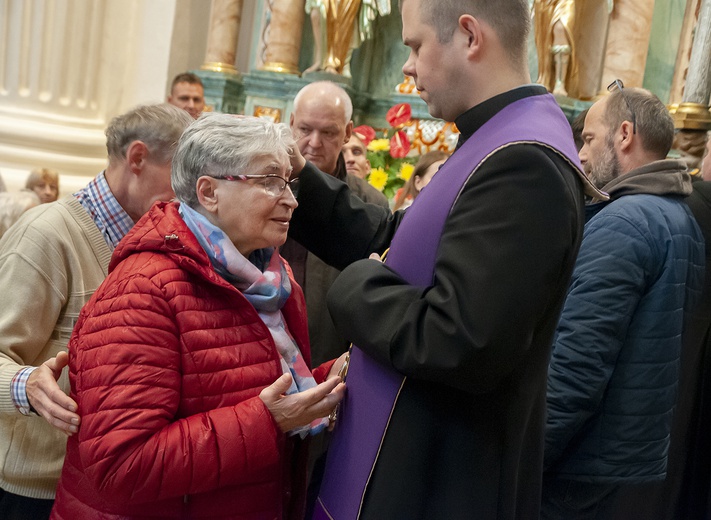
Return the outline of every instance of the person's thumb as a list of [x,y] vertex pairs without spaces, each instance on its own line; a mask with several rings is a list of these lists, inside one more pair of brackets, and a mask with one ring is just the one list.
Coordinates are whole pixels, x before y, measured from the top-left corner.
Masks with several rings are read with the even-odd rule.
[[47,366],[51,369],[54,375],[55,379],[59,378],[64,367],[68,366],[69,358],[68,353],[64,351],[60,351],[55,358],[51,359],[46,362]]
[[292,382],[292,377],[290,373],[285,373],[276,380],[272,387],[275,392],[279,395],[283,395],[288,391],[291,386]]

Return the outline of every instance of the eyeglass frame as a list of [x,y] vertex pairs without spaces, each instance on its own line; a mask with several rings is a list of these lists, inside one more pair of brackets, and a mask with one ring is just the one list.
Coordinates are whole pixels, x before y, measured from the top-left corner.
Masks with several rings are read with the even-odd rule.
[[273,194],[268,191],[266,182],[262,183],[264,190],[268,195],[276,198],[282,196],[288,186],[293,196],[296,196],[298,191],[298,185],[299,177],[287,181],[282,176],[275,174],[241,174],[239,175],[227,175],[215,178],[219,180],[236,181],[242,181],[252,179],[260,179],[265,180],[268,178],[276,178],[283,182],[283,186],[280,190],[278,194]]
[[633,134],[636,134],[636,115],[634,111],[628,98],[624,92],[624,84],[620,79],[616,79],[611,83],[607,87],[608,92],[614,92],[615,87],[619,90],[632,116],[633,130]]

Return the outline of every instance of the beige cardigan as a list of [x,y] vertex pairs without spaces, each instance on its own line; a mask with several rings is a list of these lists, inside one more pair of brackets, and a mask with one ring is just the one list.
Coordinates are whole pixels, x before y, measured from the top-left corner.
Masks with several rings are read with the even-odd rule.
[[[112,252],[90,216],[75,198],[67,197],[55,203],[42,205],[26,213],[0,240],[0,373],[0,488],[12,493],[32,498],[53,499],[65,455],[66,436],[41,417],[23,415],[15,408],[11,395],[11,382],[16,373],[26,366],[38,366],[65,349],[80,310],[107,275],[107,269]],[[59,382],[64,391],[70,391],[66,369]]]

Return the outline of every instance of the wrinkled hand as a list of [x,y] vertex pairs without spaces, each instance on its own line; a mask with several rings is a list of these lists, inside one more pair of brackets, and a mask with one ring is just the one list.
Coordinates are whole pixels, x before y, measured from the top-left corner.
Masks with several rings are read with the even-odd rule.
[[27,397],[33,409],[53,426],[68,435],[77,433],[81,418],[75,413],[78,408],[76,402],[64,393],[57,383],[63,369],[68,363],[68,353],[60,352],[57,356],[48,360],[30,374],[26,386]]
[[297,145],[290,150],[290,160],[292,168],[290,179],[294,179],[298,177],[303,169],[306,163],[306,161]]
[[259,396],[271,414],[282,432],[286,433],[295,428],[307,425],[316,419],[328,416],[339,402],[343,399],[345,391],[345,384],[341,382],[339,378],[332,378],[308,390],[294,394],[285,395],[291,385],[292,379],[291,374],[284,374],[271,385],[262,390]]

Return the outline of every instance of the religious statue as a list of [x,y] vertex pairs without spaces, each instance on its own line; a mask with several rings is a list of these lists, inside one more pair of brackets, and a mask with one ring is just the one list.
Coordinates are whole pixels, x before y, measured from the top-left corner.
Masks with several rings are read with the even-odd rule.
[[306,0],[305,9],[311,20],[314,38],[314,62],[305,72],[323,70],[336,74],[342,74],[349,62],[352,50],[357,47],[365,40],[372,37],[372,24],[378,14],[382,16],[390,13],[390,0]]
[[537,82],[543,85],[554,94],[567,95],[566,87],[577,74],[578,63],[576,59],[574,39],[573,39],[575,12],[575,0],[534,0],[534,22],[535,40],[538,58],[538,77]]

